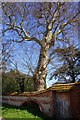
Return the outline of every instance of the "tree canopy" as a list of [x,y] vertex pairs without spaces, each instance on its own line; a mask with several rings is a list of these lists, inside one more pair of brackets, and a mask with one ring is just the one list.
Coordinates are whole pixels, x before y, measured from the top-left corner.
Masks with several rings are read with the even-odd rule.
[[34,91],[34,85],[32,77],[28,75],[24,74],[19,71],[13,70],[8,71],[10,72],[2,72],[2,93],[3,95],[10,94],[13,92],[17,92],[21,93],[25,91],[27,92],[30,91]]
[[[60,83],[63,78],[64,82],[76,82],[76,80],[78,80],[77,76],[80,75],[80,53],[79,49],[72,45],[68,45],[70,46],[64,48],[60,48],[58,47],[52,54],[52,55],[56,54],[59,58],[60,63],[62,61],[63,62],[62,66],[55,70],[55,71],[51,77],[52,79],[54,76],[58,78],[58,79]],[[69,77],[68,79],[67,81],[67,77]]]

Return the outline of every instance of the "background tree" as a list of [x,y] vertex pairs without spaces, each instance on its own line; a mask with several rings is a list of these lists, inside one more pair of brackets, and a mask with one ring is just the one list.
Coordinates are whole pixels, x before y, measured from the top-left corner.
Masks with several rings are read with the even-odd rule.
[[[2,72],[2,94],[4,95],[9,94],[13,92],[17,91],[18,88],[17,83],[15,78],[13,77],[12,72],[7,72],[9,73]],[[14,84],[13,85],[13,83],[14,83]]]
[[[80,52],[78,48],[77,48],[73,45],[67,44],[70,45],[64,48],[62,48],[58,47],[52,54],[54,55],[55,53],[57,57],[58,56],[60,62],[62,62],[62,66],[61,66],[57,69],[55,71],[52,75],[51,78],[55,77],[58,78],[58,79],[60,83],[63,78],[64,81],[62,82],[76,82],[77,78],[78,80],[77,76],[80,75]],[[67,81],[67,79],[68,75],[69,77]]]
[[3,42],[2,40],[2,54],[1,52],[2,56],[2,66],[0,66],[0,70],[1,68],[3,71],[7,70],[7,65],[9,64],[9,60],[11,55],[10,54],[12,51],[12,45],[11,47],[12,43],[13,42],[7,42],[9,41]]
[[[78,11],[78,7],[77,3],[63,2],[62,3],[60,2],[54,3],[56,2],[45,2],[43,3],[4,3],[2,4],[3,16],[3,33],[8,35],[11,40],[11,41],[19,43],[21,43],[25,41],[31,41],[31,45],[33,42],[37,43],[37,47],[38,47],[40,52],[39,53],[37,65],[34,71],[33,77],[34,81],[34,86],[35,90],[40,90],[44,89],[45,82],[47,75],[47,67],[50,61],[49,55],[57,41],[64,41],[68,39],[66,38],[69,38],[75,26],[76,29],[76,24],[79,19],[78,16],[79,12]],[[11,36],[14,35],[13,37]]]
[[29,92],[27,91],[34,91],[34,86],[32,77],[27,75],[15,70],[11,70],[8,72],[2,72],[2,94],[4,95],[9,94],[13,92],[17,92],[16,91],[20,93],[25,91]]
[[16,77],[14,77],[17,82],[17,83],[19,87],[18,92],[22,92],[21,93],[25,91],[34,91],[34,86],[33,88],[34,84],[33,79],[31,76],[24,74],[19,71],[14,71],[14,74],[12,74]]

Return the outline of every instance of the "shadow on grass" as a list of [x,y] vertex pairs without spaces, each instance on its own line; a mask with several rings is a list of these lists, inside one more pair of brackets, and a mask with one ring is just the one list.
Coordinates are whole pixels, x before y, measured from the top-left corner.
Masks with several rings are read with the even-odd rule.
[[[6,110],[10,108],[14,109],[27,110],[30,114],[31,112],[34,116],[38,116],[40,118],[5,118],[5,120],[57,120],[52,118],[51,118],[47,116],[42,112],[37,104],[31,103],[27,103],[29,104],[24,104],[24,105],[20,107],[16,106],[9,105],[5,104],[1,105],[3,106],[2,110],[4,110],[4,112],[8,111]],[[2,120],[4,120],[3,118]]]
[[[51,118],[47,116],[40,110],[40,106],[34,102],[32,101],[31,101],[27,103],[22,104],[24,105],[20,107],[20,108],[24,110],[25,109],[27,109],[28,112],[33,114],[34,116],[38,116],[39,117],[43,119],[41,120],[53,120],[53,118]],[[56,119],[54,119],[54,120],[55,120]]]

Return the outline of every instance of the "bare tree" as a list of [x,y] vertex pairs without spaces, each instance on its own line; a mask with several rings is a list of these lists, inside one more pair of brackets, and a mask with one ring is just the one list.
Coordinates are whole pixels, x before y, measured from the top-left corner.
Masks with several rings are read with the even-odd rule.
[[12,42],[8,41],[10,42],[6,41],[7,42],[2,42],[2,54],[1,52],[2,56],[1,54],[2,64],[0,68],[1,69],[4,71],[8,70],[7,69],[7,65],[8,65],[10,61],[11,53],[13,50]]
[[19,43],[26,41],[29,41],[37,43],[40,48],[40,52],[38,61],[37,66],[35,70],[33,75],[35,86],[34,85],[35,90],[40,90],[44,89],[44,84],[46,79],[47,73],[47,65],[48,65],[50,60],[49,57],[49,53],[48,53],[50,50],[55,44],[57,40],[61,41],[65,41],[71,35],[71,31],[73,30],[76,25],[76,24],[79,19],[78,17],[77,17],[79,13],[77,9],[78,6],[77,3],[71,3],[65,2],[67,3],[61,2],[56,2],[58,3],[52,2],[47,3],[46,2],[42,3],[4,3],[2,4],[3,14],[3,26],[5,26],[2,33],[10,31],[8,32],[10,33],[6,33],[10,35],[11,32],[13,32],[14,36],[15,37],[11,39],[16,42]]

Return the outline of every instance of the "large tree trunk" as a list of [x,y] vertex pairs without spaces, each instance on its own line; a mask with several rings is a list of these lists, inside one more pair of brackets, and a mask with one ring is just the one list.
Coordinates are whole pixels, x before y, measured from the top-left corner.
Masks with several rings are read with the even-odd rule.
[[45,79],[46,81],[47,71],[48,57],[48,46],[45,45],[45,43],[44,43],[44,47],[41,46],[39,58],[38,65],[33,76],[34,82],[34,90],[37,91],[43,90],[45,87],[45,81],[46,83]]

